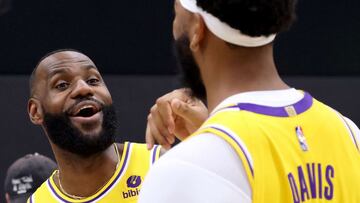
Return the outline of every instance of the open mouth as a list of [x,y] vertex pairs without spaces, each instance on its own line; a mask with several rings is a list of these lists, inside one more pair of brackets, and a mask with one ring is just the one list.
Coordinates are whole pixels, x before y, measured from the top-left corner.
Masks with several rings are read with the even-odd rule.
[[69,119],[71,120],[72,124],[79,128],[80,129],[85,130],[89,130],[91,131],[95,129],[102,129],[99,127],[101,127],[103,120],[103,107],[101,103],[89,100],[87,100],[75,104],[68,112]]
[[96,102],[92,101],[85,101],[79,103],[75,106],[69,111],[69,116],[71,117],[84,118],[88,118],[92,117],[96,114],[102,111],[102,106]]
[[74,114],[74,117],[90,117],[94,115],[100,111],[93,106],[88,105],[83,107],[82,107],[77,111],[78,112]]

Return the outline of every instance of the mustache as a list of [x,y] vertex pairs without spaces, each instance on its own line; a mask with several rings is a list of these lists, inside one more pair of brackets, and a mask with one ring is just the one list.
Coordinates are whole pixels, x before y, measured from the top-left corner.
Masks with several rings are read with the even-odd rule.
[[86,98],[82,98],[76,99],[75,103],[70,106],[70,107],[66,109],[65,113],[66,115],[70,115],[70,112],[72,112],[72,109],[76,107],[79,103],[86,101],[90,101],[95,102],[101,107],[102,110],[105,106],[105,104],[94,98],[90,97],[84,97]]
[[101,131],[97,134],[90,133],[88,134],[84,133],[70,122],[70,118],[63,113],[61,114],[53,114],[45,111],[44,124],[48,137],[51,141],[53,143],[63,150],[73,153],[85,158],[100,152],[104,150],[108,147],[115,142],[116,130],[118,125],[115,107],[111,104],[104,106],[103,110],[103,118],[102,127]]

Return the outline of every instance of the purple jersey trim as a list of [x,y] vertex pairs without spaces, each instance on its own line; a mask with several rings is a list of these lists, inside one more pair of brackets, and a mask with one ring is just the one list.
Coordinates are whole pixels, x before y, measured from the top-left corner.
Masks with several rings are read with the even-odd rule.
[[155,145],[154,149],[153,150],[152,159],[152,163],[153,165],[156,160],[157,148],[158,150],[159,145]]
[[243,153],[246,159],[250,169],[252,175],[254,178],[254,174],[253,169],[251,165],[248,157],[240,143],[229,133],[222,129],[212,126],[209,127],[212,128],[225,134],[229,137],[236,143]]
[[[119,178],[123,172],[125,168],[126,163],[128,158],[129,152],[130,147],[131,143],[128,143],[127,149],[125,154],[124,161],[123,163],[120,171],[116,177],[108,187],[100,194],[96,197],[88,201],[82,202],[78,202],[81,203],[90,203],[97,200],[103,196],[115,183]],[[61,200],[66,203],[73,203],[64,199],[59,195],[57,194],[55,190],[51,184],[49,178],[48,181],[48,185],[49,185],[52,192]]]
[[305,92],[303,98],[299,101],[291,105],[289,105],[281,107],[273,107],[248,103],[238,103],[237,105],[233,106],[226,107],[220,110],[237,107],[241,110],[247,111],[251,112],[270,116],[283,117],[289,117],[289,115],[286,110],[285,108],[291,106],[294,108],[297,114],[300,114],[306,111],[311,107],[313,103],[313,99],[311,95],[309,93]]
[[353,140],[358,151],[359,151],[359,148],[355,137],[354,133],[352,129],[346,120],[341,116],[341,117],[349,130]]
[[30,203],[33,203],[32,199],[33,195],[31,195],[29,199],[30,201]]

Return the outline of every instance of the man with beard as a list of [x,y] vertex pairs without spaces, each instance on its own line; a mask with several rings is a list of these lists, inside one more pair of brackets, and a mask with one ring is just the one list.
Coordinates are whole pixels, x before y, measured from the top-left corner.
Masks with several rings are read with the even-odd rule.
[[149,117],[147,139],[163,140],[164,143],[171,141],[180,129],[176,124],[182,121],[181,127],[191,133],[190,125],[194,129],[198,128],[191,136],[168,152],[152,168],[147,176],[139,199],[140,203],[154,202],[158,203],[239,202],[245,203],[276,202],[342,202],[353,203],[360,202],[360,156],[359,152],[360,132],[356,125],[336,111],[313,98],[309,93],[291,88],[279,77],[273,58],[273,42],[275,35],[289,28],[295,17],[295,0],[175,0],[175,18],[173,24],[173,31],[180,62],[194,95],[206,98],[210,117],[202,124],[191,123],[197,107],[201,110],[201,105],[186,105],[186,96],[181,100],[172,98],[180,92],[174,92],[158,100]]
[[149,152],[144,144],[129,143],[121,144],[115,144],[116,116],[111,96],[97,68],[90,58],[75,50],[57,50],[45,56],[33,71],[30,81],[31,94],[28,104],[28,111],[31,121],[37,125],[41,125],[47,136],[58,164],[58,170],[54,172],[48,180],[29,198],[28,202],[43,202],[50,203],[55,202],[136,202],[142,181],[151,164],[159,157],[159,147],[155,147]]

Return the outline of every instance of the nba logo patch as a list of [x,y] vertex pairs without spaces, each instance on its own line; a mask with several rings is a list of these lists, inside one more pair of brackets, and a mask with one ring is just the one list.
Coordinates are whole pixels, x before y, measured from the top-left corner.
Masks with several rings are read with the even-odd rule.
[[299,126],[297,126],[296,129],[296,134],[300,145],[302,150],[304,151],[308,151],[309,149],[307,144],[306,139],[303,132],[302,128]]

